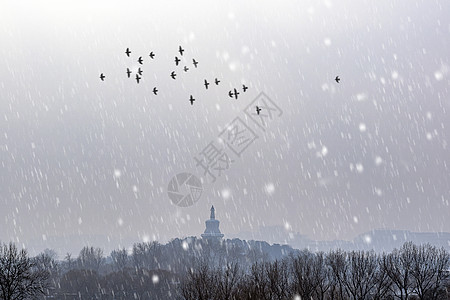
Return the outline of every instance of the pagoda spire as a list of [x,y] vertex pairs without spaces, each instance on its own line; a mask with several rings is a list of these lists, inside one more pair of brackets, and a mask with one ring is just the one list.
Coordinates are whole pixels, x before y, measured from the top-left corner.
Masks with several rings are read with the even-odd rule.
[[215,219],[215,210],[213,205],[212,204],[210,218],[211,220]]

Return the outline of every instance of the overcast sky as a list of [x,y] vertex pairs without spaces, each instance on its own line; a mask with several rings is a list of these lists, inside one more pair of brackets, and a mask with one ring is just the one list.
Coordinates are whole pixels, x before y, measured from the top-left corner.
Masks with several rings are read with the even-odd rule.
[[[0,242],[14,241],[32,248],[56,247],[60,251],[75,251],[88,243],[107,248],[102,239],[85,238],[93,234],[124,243],[155,239],[164,242],[172,238],[201,234],[213,203],[225,237],[230,238],[242,231],[257,230],[259,226],[281,226],[319,240],[348,239],[374,228],[405,229],[415,231],[450,231],[450,91],[450,1],[333,1],[295,1],[144,1],[0,1]],[[258,137],[215,183],[204,182],[202,196],[194,205],[184,208],[173,205],[167,194],[168,183],[176,173],[189,172],[199,177],[204,174],[193,159],[236,117],[244,118],[243,110],[263,91],[284,112],[263,131],[253,127]],[[138,85],[134,79],[139,55],[144,57],[142,81]],[[77,245],[75,249],[56,245],[53,241],[64,237]],[[173,62],[180,44],[185,50],[179,67]],[[235,87],[241,92],[237,101],[228,97],[228,91]],[[203,80],[213,81],[217,76],[222,82],[205,89]],[[127,79],[126,67],[133,71],[132,78]],[[153,61],[147,56],[151,50],[157,55]],[[169,78],[172,71],[179,73],[176,80]],[[128,46],[132,52],[129,58],[123,53]],[[197,99],[192,106],[188,100],[191,94]],[[191,64],[192,57],[199,62],[198,69]],[[105,82],[99,81],[100,72],[106,74]],[[151,92],[155,85],[159,91],[157,97]],[[341,79],[339,84],[333,80],[337,74]],[[243,94],[242,84],[250,89]]]

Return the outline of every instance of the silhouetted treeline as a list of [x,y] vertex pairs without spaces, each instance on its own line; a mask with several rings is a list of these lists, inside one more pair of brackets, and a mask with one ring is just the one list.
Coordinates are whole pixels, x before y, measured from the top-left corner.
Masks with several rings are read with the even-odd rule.
[[[270,245],[264,242],[242,241],[237,239],[218,242],[208,242],[194,237],[182,240],[176,239],[164,245],[154,242],[134,244],[131,249],[116,249],[106,256],[100,248],[85,247],[75,256],[69,253],[60,261],[54,251],[48,250],[30,259],[25,250],[18,251],[14,244],[4,245],[0,253],[0,299],[173,299],[203,299],[207,300],[224,299],[373,299],[449,299],[450,281],[449,276],[450,260],[448,251],[428,245],[417,246],[411,243],[405,243],[402,248],[385,255],[360,251],[346,252],[338,250],[327,253],[295,250],[288,246]],[[16,287],[15,296],[26,291],[25,297],[12,297],[5,294],[8,286]]]
[[211,267],[207,262],[199,260],[183,279],[180,288],[181,297],[186,300],[195,299],[257,299],[261,300],[302,299],[335,299],[339,300],[352,299],[358,300],[371,299],[414,299],[439,300],[450,299],[449,290],[450,286],[449,277],[450,260],[449,253],[444,250],[428,245],[417,246],[411,243],[405,243],[400,249],[388,254],[377,254],[373,252],[354,251],[346,252],[338,250],[327,253],[312,253],[307,250],[291,254],[281,260],[256,262],[248,269],[243,269],[236,262],[217,267]]
[[[157,242],[136,243],[129,249],[116,249],[106,256],[102,249],[94,247],[84,247],[76,256],[68,252],[62,260],[58,260],[55,251],[48,249],[34,258],[29,258],[25,250],[21,252],[29,264],[28,269],[38,269],[42,271],[39,282],[32,292],[42,299],[168,299],[177,298],[180,281],[190,269],[194,268],[196,260],[201,258],[213,267],[221,265],[230,261],[237,262],[243,268],[249,266],[256,261],[280,258],[293,250],[290,246],[270,245],[264,242],[233,240],[225,240],[219,243],[205,241],[197,238],[193,237],[181,240],[175,239],[164,245]],[[12,279],[4,279],[5,285],[11,286],[17,282]],[[0,294],[0,299],[22,299],[5,297]],[[12,242],[9,246],[18,251],[16,246]],[[15,264],[19,264],[19,260],[13,259]],[[18,285],[26,284],[25,280]],[[0,281],[2,275],[0,271]]]

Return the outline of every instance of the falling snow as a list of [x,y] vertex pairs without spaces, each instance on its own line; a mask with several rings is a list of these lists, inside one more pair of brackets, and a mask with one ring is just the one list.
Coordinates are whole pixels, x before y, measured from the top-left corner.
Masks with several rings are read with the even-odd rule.
[[[117,1],[108,8],[75,2],[69,4],[47,1],[23,5],[10,0],[0,11],[0,37],[2,41],[0,77],[0,242],[12,240],[35,252],[54,247],[60,256],[67,252],[76,253],[86,244],[102,247],[106,254],[120,246],[127,248],[137,242],[163,242],[202,234],[211,205],[215,206],[222,232],[226,238],[242,237],[249,233],[279,244],[287,241],[298,248],[304,245],[300,235],[316,241],[353,240],[358,236],[364,245],[375,245],[378,237],[367,233],[375,229],[386,230],[386,240],[391,240],[391,230],[418,232],[450,232],[450,168],[450,105],[449,4],[445,1],[380,2],[375,1],[341,2],[328,0],[303,2],[218,3],[213,7],[203,1],[196,3],[176,1],[177,9],[163,4],[143,3],[138,9]],[[238,117],[258,136],[244,152],[234,156],[232,164],[214,183],[193,159],[212,141],[231,152],[227,136],[216,137]],[[168,198],[168,184],[175,174],[188,171],[202,180],[201,198],[190,206],[177,206]],[[262,91],[283,113],[266,126],[260,126],[251,117],[259,118],[252,104],[247,115],[243,112]],[[140,67],[143,71],[140,84],[125,74],[128,67],[135,74]],[[228,92],[235,88],[240,92],[238,99],[230,98]],[[180,191],[190,194],[192,186],[183,185]],[[193,246],[186,242],[180,246],[189,252]],[[175,81],[168,76],[173,70],[179,75]],[[211,83],[207,91],[202,83],[206,78]],[[197,98],[193,106],[188,101],[190,94]],[[175,55],[182,59],[178,68],[174,62]],[[132,52],[129,58],[123,53],[128,46]],[[264,234],[274,228],[281,229],[275,234]],[[180,44],[185,50],[182,57],[177,51]],[[191,64],[194,57],[199,62],[198,69]],[[138,56],[144,57],[143,66],[137,63]],[[148,55],[151,50],[157,55],[152,61]],[[151,92],[155,86],[159,89],[158,97]],[[105,82],[99,79],[100,72],[106,75]],[[262,116],[273,112],[263,108]],[[404,234],[396,232],[398,240],[402,240]],[[243,93],[242,83],[250,88]]]

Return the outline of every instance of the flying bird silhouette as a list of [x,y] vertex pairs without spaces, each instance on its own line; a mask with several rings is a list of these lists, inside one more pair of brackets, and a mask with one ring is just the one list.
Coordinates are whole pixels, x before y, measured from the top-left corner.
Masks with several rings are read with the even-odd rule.
[[231,98],[235,97],[233,98],[238,99],[238,95],[240,94],[234,87],[234,92],[230,91],[229,92],[228,94],[230,98]]
[[192,106],[193,104],[193,103],[195,100],[192,95],[190,95],[190,99],[189,100],[191,104]]
[[140,79],[142,78],[140,77],[139,76],[137,73],[135,78],[138,84],[139,84]]
[[130,57],[131,52],[128,47],[127,49],[126,47],[126,51],[125,52],[128,57]]
[[128,67],[127,69],[127,74],[129,79],[131,74],[132,73],[129,69]]
[[339,76],[336,76],[335,80],[338,84],[340,80]]
[[184,70],[186,73],[189,69],[187,66],[184,66]]
[[140,58],[139,56],[138,63],[142,65],[143,64],[143,60],[142,55]]
[[208,88],[208,87],[210,83],[206,81],[208,80],[205,79],[204,81],[204,85],[207,90]]
[[156,89],[158,88],[154,87],[153,90],[154,95],[157,95],[158,90]]
[[180,61],[180,60],[176,55],[175,60],[176,66],[178,66],[178,65]]
[[245,91],[249,88],[244,85],[243,86],[243,92],[247,92]]
[[106,76],[102,73],[101,72],[99,79],[100,77],[101,81],[104,81],[105,77]]
[[155,55],[153,51],[152,52],[151,51],[149,55],[151,59],[154,59]]
[[180,45],[179,47],[179,52],[182,57],[183,55],[184,50]]
[[216,78],[215,79],[215,84],[218,85],[219,85],[220,82],[221,81]]
[[260,109],[257,105],[256,107],[256,111],[259,116],[261,109],[261,107]]
[[196,68],[197,68],[198,62],[194,59],[193,58],[193,63],[195,67]]
[[171,78],[175,80],[176,78],[175,79],[176,75],[175,71],[172,71],[170,76],[173,77]]

